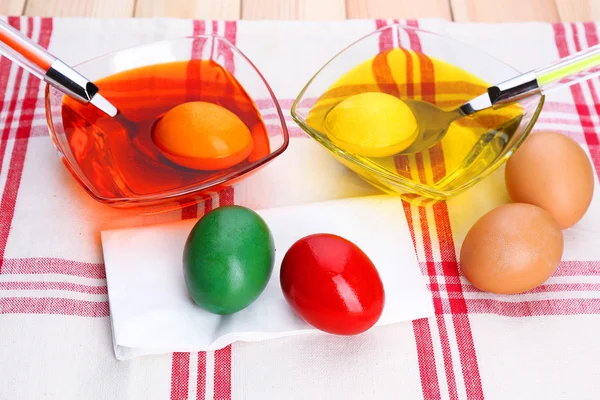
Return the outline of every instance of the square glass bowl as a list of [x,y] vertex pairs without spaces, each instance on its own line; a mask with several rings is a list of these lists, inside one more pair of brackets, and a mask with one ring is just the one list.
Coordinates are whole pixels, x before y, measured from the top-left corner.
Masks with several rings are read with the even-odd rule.
[[[200,100],[217,103],[240,116],[247,112],[260,116],[264,130],[260,138],[261,150],[235,166],[214,171],[200,171],[177,166],[161,155],[150,136],[137,134],[135,129],[109,129],[114,120],[99,122],[98,111],[92,105],[80,106],[81,113],[68,113],[65,104],[72,100],[51,86],[46,86],[45,99],[47,122],[53,141],[63,162],[74,177],[93,198],[108,205],[125,208],[136,208],[144,214],[168,211],[194,204],[205,198],[208,192],[216,192],[247,176],[285,151],[290,141],[283,114],[273,92],[260,72],[245,55],[226,39],[211,34],[162,41],[114,52],[76,65],[75,69],[88,79],[98,84],[101,93],[118,107],[128,122],[138,127],[148,122],[142,110],[155,109],[162,114],[179,103]],[[154,68],[150,80],[138,80],[138,68]],[[137,72],[122,76],[119,81],[103,84],[101,79],[132,70]],[[231,95],[231,85],[223,81],[236,82],[241,89],[235,96]],[[218,68],[199,68],[200,63],[214,63]],[[132,102],[129,90],[134,88],[140,94]],[[179,63],[177,68],[160,68],[167,63]],[[236,106],[240,96],[251,101]],[[185,85],[185,90],[174,86],[170,82],[178,82]],[[258,144],[253,130],[255,149]],[[84,127],[80,132],[73,128]]]
[[417,28],[395,24],[381,28],[353,43],[336,55],[319,70],[304,87],[292,106],[292,117],[308,135],[325,147],[338,160],[370,183],[387,193],[396,194],[415,204],[432,203],[442,201],[471,187],[502,165],[526,138],[535,123],[543,105],[543,96],[535,96],[501,108],[489,109],[454,122],[443,139],[432,147],[419,153],[394,155],[385,157],[365,157],[338,146],[329,138],[325,123],[328,113],[338,104],[351,96],[367,92],[383,92],[401,99],[415,99],[432,103],[445,110],[455,109],[463,103],[485,92],[487,87],[518,75],[519,71],[484,52],[453,39]]

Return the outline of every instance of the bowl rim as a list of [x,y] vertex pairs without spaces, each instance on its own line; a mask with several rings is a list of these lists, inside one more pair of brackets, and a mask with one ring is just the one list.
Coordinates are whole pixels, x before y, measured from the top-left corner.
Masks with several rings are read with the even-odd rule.
[[262,73],[250,59],[237,47],[223,36],[212,33],[187,36],[179,36],[122,48],[108,52],[72,65],[74,69],[99,60],[113,57],[134,50],[149,48],[171,43],[189,40],[205,39],[221,41],[243,58],[259,77],[274,104],[284,142],[268,155],[247,165],[243,169],[237,170],[201,185],[193,184],[183,187],[162,192],[131,197],[108,197],[100,195],[85,174],[79,172],[80,168],[78,164],[73,162],[63,151],[63,146],[59,143],[58,138],[52,118],[51,93],[63,93],[46,83],[44,91],[44,102],[46,117],[46,124],[49,130],[52,141],[61,158],[75,178],[94,199],[105,204],[131,204],[137,206],[142,206],[146,203],[153,205],[159,202],[175,199],[226,185],[230,182],[234,182],[265,165],[283,153],[289,146],[290,138],[283,111],[274,92]]
[[[334,154],[351,163],[367,170],[370,174],[382,177],[405,189],[410,193],[414,193],[432,198],[447,198],[462,192],[476,184],[494,172],[517,150],[532,130],[542,110],[545,99],[544,95],[540,93],[538,103],[527,126],[523,128],[523,133],[506,153],[487,166],[485,170],[473,178],[461,185],[450,190],[440,190],[428,185],[409,180],[389,172],[373,168],[344,151]],[[323,133],[310,127],[297,111],[301,100],[311,84],[322,71],[343,53],[360,42],[383,31],[394,28],[399,28],[416,32],[421,32],[428,35],[436,36],[449,41],[454,42],[486,56],[503,65],[518,74],[523,72],[483,50],[461,40],[435,32],[420,28],[399,23],[391,23],[375,30],[353,41],[335,54],[315,72],[302,88],[294,100],[290,112],[293,120],[311,137],[333,154],[333,151],[321,143],[322,138],[328,136]]]

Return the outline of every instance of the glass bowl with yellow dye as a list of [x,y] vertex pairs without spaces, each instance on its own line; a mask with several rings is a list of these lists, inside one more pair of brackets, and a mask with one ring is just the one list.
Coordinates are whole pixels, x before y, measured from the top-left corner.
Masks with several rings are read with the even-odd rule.
[[[523,73],[482,51],[451,38],[417,28],[395,24],[384,27],[360,39],[344,49],[323,66],[304,87],[292,106],[292,117],[307,134],[329,150],[335,158],[364,179],[385,192],[400,195],[411,203],[420,204],[443,201],[471,187],[500,167],[520,145],[530,132],[543,106],[544,96],[535,96],[504,106],[485,110],[459,119],[450,124],[445,136],[431,147],[416,153],[406,153],[402,151],[414,137],[415,124],[425,124],[429,122],[415,120],[402,104],[408,99],[425,101],[448,111],[485,92],[488,87]],[[384,153],[376,150],[388,140],[391,144]],[[358,149],[357,142],[364,146]]]

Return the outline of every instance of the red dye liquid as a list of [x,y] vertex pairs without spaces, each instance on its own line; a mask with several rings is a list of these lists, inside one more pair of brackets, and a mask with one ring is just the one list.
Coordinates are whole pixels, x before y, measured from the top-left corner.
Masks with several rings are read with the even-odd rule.
[[[211,60],[193,60],[147,66],[119,73],[95,82],[103,95],[119,109],[120,115],[116,118],[111,118],[91,105],[83,105],[65,96],[62,110],[63,124],[70,148],[77,163],[87,178],[102,197],[110,199],[146,195],[156,195],[181,188],[190,187],[222,177],[270,154],[267,130],[254,103],[234,77],[218,64]],[[251,131],[254,144],[252,153],[241,163],[227,169],[212,171],[202,171],[185,168],[170,161],[162,154],[152,139],[152,128],[159,118],[175,106],[190,101],[210,102],[226,108],[237,115]]]

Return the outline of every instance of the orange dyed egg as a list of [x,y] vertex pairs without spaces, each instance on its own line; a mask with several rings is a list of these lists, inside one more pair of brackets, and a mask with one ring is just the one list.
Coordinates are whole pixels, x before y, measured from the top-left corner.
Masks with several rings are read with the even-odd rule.
[[153,137],[155,144],[168,159],[177,164],[188,168],[200,170],[216,170],[231,167],[246,159],[253,149],[253,139],[249,129],[238,116],[225,108],[212,103],[196,101],[182,104],[173,108],[164,115],[155,126]]

